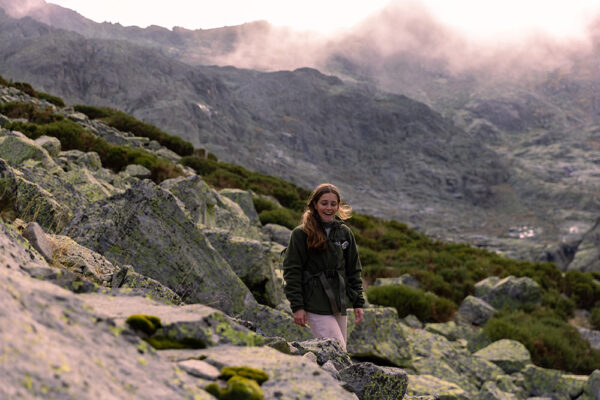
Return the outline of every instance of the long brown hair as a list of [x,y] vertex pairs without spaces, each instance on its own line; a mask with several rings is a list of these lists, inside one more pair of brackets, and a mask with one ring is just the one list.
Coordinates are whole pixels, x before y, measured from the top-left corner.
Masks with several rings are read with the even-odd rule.
[[340,219],[345,220],[351,217],[352,208],[346,204],[342,204],[342,200],[338,189],[332,184],[324,183],[317,186],[311,195],[307,202],[306,209],[301,219],[302,228],[307,235],[307,246],[309,250],[323,251],[326,250],[326,244],[327,238],[320,222],[320,218],[316,209],[316,205],[323,194],[329,193],[333,193],[337,198],[339,206],[336,214]]

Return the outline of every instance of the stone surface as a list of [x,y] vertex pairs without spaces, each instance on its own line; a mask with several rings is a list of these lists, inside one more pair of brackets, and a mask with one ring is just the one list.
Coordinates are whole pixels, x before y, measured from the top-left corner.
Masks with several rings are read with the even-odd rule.
[[90,248],[104,256],[112,262],[122,265],[132,265],[137,272],[157,280],[173,290],[186,302],[209,304],[228,313],[237,314],[256,303],[250,292],[225,261],[215,250],[182,210],[179,201],[169,192],[157,186],[149,180],[139,182],[124,193],[93,203],[84,211],[77,214],[63,232],[79,243]]
[[251,192],[239,189],[223,189],[219,191],[220,195],[228,198],[238,204],[243,211],[253,224],[260,226],[260,220],[257,213],[253,203],[252,196]]
[[262,227],[262,232],[271,240],[282,245],[287,247],[291,233],[291,230],[288,228],[280,225],[268,223]]
[[469,295],[464,299],[459,308],[458,312],[462,318],[475,325],[482,325],[486,323],[488,319],[492,317],[496,311],[492,306],[482,299]]
[[190,360],[181,361],[177,363],[180,368],[191,375],[201,378],[211,380],[215,380],[220,376],[220,371],[212,365],[205,362],[201,360],[190,359]]
[[409,286],[415,288],[419,288],[419,283],[417,279],[408,274],[404,274],[399,277],[387,278],[377,278],[373,284],[374,286],[393,285],[404,285]]
[[491,277],[479,282],[475,286],[475,296],[481,298],[493,307],[499,309],[505,307],[516,308],[526,306],[539,305],[542,300],[542,289],[539,284],[529,277],[523,277],[519,278],[512,276],[504,278]]
[[330,360],[338,371],[344,368],[350,366],[352,362],[349,356],[343,349],[340,344],[336,339],[328,338],[316,338],[305,341],[292,343],[292,346],[296,348],[298,354],[305,354],[309,352],[315,354],[317,358],[316,360],[319,365],[323,365]]
[[445,381],[431,375],[416,375],[408,374],[408,381],[407,396],[432,396],[436,399],[441,400],[471,400],[468,394],[458,386],[450,382]]
[[37,222],[29,222],[23,231],[22,234],[31,244],[44,258],[46,261],[51,262],[53,258],[53,254],[52,245],[48,238],[43,230]]
[[106,398],[108,393],[115,398],[184,398],[189,395],[196,396],[200,399],[211,399],[205,392],[197,387],[178,371],[173,364],[166,362],[137,338],[121,332],[82,302],[78,296],[53,284],[31,278],[20,269],[20,265],[26,265],[30,268],[47,266],[45,262],[18,240],[18,236],[0,223],[0,301],[2,308],[0,315],[0,340],[3,344],[0,348],[0,373],[4,379],[0,389],[0,398],[7,399],[52,398],[73,399],[80,398]]
[[550,396],[548,397],[561,396],[564,398],[575,398],[582,394],[585,386],[588,381],[588,377],[568,374],[557,370],[541,368],[531,364],[523,369],[522,373],[524,377],[524,389],[528,391],[530,396]]
[[50,157],[54,158],[58,156],[61,150],[61,144],[60,140],[54,137],[42,136],[35,140],[35,143],[39,145],[47,151]]
[[357,359],[370,360],[380,360],[386,363],[386,365],[394,365],[400,367],[406,366],[410,357],[407,346],[406,335],[406,329],[398,318],[397,311],[393,308],[378,308],[364,308],[364,320],[359,324],[354,324],[354,313],[348,313],[347,348],[348,353]]
[[275,273],[277,260],[272,259],[270,249],[260,241],[237,236],[231,236],[229,231],[212,229],[202,231],[214,247],[225,259],[237,275],[250,290],[258,302],[272,307],[276,307],[285,302],[285,295],[283,291],[283,282]]
[[532,363],[531,357],[530,353],[524,345],[517,341],[507,339],[503,339],[492,343],[492,344],[474,353],[474,356],[490,361],[497,365],[501,368],[508,374],[521,371],[526,366]]
[[327,372],[322,370],[317,364],[298,356],[287,355],[269,347],[237,347],[225,345],[198,350],[168,350],[160,353],[165,357],[173,361],[178,361],[202,357],[204,361],[220,369],[227,366],[246,366],[263,370],[268,374],[269,379],[260,386],[266,399],[328,399],[345,400],[356,399],[355,395],[343,389],[340,383]]
[[345,383],[344,387],[356,394],[359,399],[370,400],[393,400],[402,399],[407,391],[408,381],[407,375],[401,368],[386,367],[378,366],[369,362],[355,364],[347,367],[339,371],[340,377]]

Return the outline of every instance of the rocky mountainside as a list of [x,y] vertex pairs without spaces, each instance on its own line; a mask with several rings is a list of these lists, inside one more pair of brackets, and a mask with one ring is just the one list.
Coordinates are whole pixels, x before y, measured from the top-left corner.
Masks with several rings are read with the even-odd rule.
[[[3,339],[1,372],[7,379],[0,392],[3,398],[195,398],[298,399],[302,398],[369,399],[524,399],[534,397],[593,399],[600,393],[599,370],[584,376],[535,366],[528,351],[521,343],[505,339],[491,343],[480,327],[498,308],[541,303],[542,288],[529,277],[489,278],[477,284],[475,295],[465,299],[454,321],[424,324],[413,316],[400,320],[395,308],[366,307],[364,322],[355,326],[350,315],[347,353],[332,339],[310,339],[307,330],[294,326],[276,267],[282,246],[259,225],[250,192],[227,189],[215,191],[191,170],[185,169],[182,176],[157,183],[147,179],[151,172],[141,165],[130,165],[118,173],[105,168],[96,153],[62,149],[62,143],[55,137],[42,136],[33,141],[20,132],[0,128],[0,245],[3,261],[0,271],[1,298],[0,333]],[[0,103],[21,102],[47,109],[116,144],[126,143],[151,154],[170,154],[156,142],[119,131],[67,108],[58,108],[11,87],[1,87]],[[15,121],[1,117],[2,126]]]
[[500,157],[483,147],[478,139],[463,132],[426,106],[399,95],[390,95],[367,86],[348,83],[310,69],[268,73],[228,68],[191,66],[174,60],[151,49],[123,41],[88,39],[77,34],[51,28],[30,19],[15,20],[4,15],[0,25],[2,72],[13,79],[26,80],[45,90],[60,94],[72,103],[79,102],[120,107],[140,118],[166,128],[196,145],[205,147],[225,160],[235,161],[258,171],[273,173],[307,187],[322,181],[336,181],[356,208],[389,218],[396,217],[424,227],[454,226],[458,229],[479,224],[493,193],[492,187],[503,183],[510,175]]
[[[39,0],[29,2],[26,13],[14,0],[4,0],[0,3],[11,17],[31,16],[35,20],[2,17],[2,72],[12,79],[29,81],[70,101],[118,107],[210,150],[224,160],[234,161],[256,170],[281,176],[307,188],[326,179],[337,183],[355,208],[387,218],[396,218],[437,236],[494,248],[522,258],[544,259],[561,242],[579,241],[594,224],[599,206],[596,196],[599,172],[594,154],[598,127],[594,49],[536,41],[492,55],[481,52],[416,9],[408,13],[401,5],[391,6],[347,35],[324,43],[294,36],[261,22],[237,27],[193,31],[152,27],[145,29],[93,22],[71,11]],[[204,64],[266,65],[261,59],[290,68],[312,65],[343,80],[308,69],[266,73],[243,69],[208,67]],[[292,57],[280,48],[303,41],[308,45]],[[424,103],[413,102],[403,94]]]

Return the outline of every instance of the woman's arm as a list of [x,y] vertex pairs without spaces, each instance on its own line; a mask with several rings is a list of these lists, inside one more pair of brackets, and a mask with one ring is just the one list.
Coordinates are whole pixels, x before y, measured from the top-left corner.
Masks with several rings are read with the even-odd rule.
[[292,231],[283,263],[283,269],[285,284],[284,290],[287,298],[290,302],[293,313],[304,308],[304,302],[302,286],[303,278],[303,266],[306,261],[307,254],[306,239],[306,235],[301,228],[297,228]]

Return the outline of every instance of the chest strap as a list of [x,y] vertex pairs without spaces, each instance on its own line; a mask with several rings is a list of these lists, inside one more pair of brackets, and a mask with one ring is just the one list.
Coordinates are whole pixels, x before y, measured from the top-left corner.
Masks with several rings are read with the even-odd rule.
[[[328,298],[333,314],[338,315],[346,309],[345,300],[345,282],[343,277],[338,270],[328,269],[330,270],[319,271],[318,273],[312,274],[307,271],[303,271],[303,280],[305,284],[312,279],[318,277],[325,292]],[[339,283],[339,294],[340,304],[339,308],[336,300],[333,288],[332,288],[328,278],[333,278],[337,275]]]

